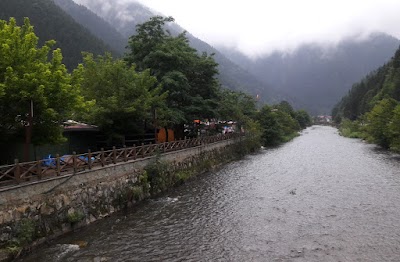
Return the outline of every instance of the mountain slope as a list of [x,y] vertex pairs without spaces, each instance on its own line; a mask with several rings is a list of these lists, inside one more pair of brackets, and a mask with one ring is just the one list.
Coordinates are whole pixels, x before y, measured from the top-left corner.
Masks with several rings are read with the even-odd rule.
[[358,81],[369,72],[382,65],[389,60],[393,53],[399,45],[399,40],[385,34],[373,34],[369,38],[362,40],[356,40],[348,39],[341,42],[335,47],[325,47],[315,44],[308,44],[300,47],[291,53],[276,52],[270,55],[259,58],[253,61],[242,56],[233,51],[224,50],[226,55],[234,61],[242,65],[260,79],[280,89],[280,91],[288,93],[296,100],[296,104],[303,104],[308,111],[314,114],[327,114],[342,96],[351,88],[352,84]]
[[126,38],[107,22],[100,17],[84,6],[76,4],[73,0],[53,0],[55,3],[57,5],[72,17],[75,21],[79,23],[89,30],[93,35],[102,40],[109,46],[120,54],[123,54],[127,45],[127,38]]
[[[200,52],[206,52],[209,54],[215,54],[214,57],[219,66],[219,78],[222,85],[230,89],[243,91],[255,95],[263,93],[261,100],[269,102],[275,102],[285,99],[290,100],[287,96],[272,88],[268,83],[264,83],[248,72],[228,59],[220,52],[206,43],[195,37],[189,33],[186,33],[192,47],[196,49]],[[131,35],[135,34],[136,25],[144,22],[155,15],[161,15],[136,2],[115,2],[111,0],[102,1],[92,0],[73,0],[78,3],[84,5],[117,29],[123,36],[127,40]],[[167,29],[175,36],[185,30],[176,24],[170,24]]]
[[16,17],[18,24],[22,24],[24,17],[29,17],[32,25],[34,26],[36,35],[39,37],[40,43],[53,39],[57,41],[56,47],[61,47],[64,57],[63,61],[69,69],[74,68],[78,63],[82,61],[81,51],[85,51],[97,54],[102,54],[106,51],[112,50],[100,40],[95,37],[61,9],[51,0],[0,0],[0,19],[7,20],[11,17]]
[[341,101],[336,105],[333,111],[334,117],[338,120],[345,118],[352,120],[356,120],[356,119],[372,109],[376,103],[385,98],[392,98],[400,102],[400,47],[388,63],[369,74],[359,82],[353,85],[347,95],[343,97]]

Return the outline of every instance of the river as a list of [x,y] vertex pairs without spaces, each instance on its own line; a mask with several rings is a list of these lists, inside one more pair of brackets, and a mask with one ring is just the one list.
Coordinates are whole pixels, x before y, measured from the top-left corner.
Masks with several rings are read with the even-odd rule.
[[[149,200],[127,212],[114,215],[55,241],[51,245],[43,247],[20,261],[211,261],[400,261],[400,156],[360,141],[341,137],[333,127],[313,126],[303,131],[301,135],[290,142],[277,148],[264,150],[257,154],[227,165],[218,171],[199,176],[165,196],[153,200]],[[71,243],[84,240],[89,245],[80,249]]]

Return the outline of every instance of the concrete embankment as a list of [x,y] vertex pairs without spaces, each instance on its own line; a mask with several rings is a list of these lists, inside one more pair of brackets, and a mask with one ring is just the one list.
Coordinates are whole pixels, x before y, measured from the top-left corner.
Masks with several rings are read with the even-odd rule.
[[232,139],[167,153],[156,156],[115,164],[86,171],[73,175],[62,176],[25,185],[21,185],[1,190],[0,195],[0,243],[5,259],[11,255],[15,256],[19,253],[44,242],[110,215],[115,212],[131,206],[145,198],[153,196],[182,182],[191,176],[208,170],[216,165],[230,161],[236,157],[235,153],[241,146],[238,140]]

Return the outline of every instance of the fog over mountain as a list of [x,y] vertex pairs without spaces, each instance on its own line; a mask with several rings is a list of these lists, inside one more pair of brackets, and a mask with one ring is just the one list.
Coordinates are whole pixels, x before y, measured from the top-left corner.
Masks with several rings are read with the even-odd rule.
[[[187,31],[187,36],[190,42],[190,45],[200,52],[206,52],[213,55],[218,64],[219,73],[218,77],[223,86],[230,89],[244,91],[254,96],[262,93],[266,94],[263,98],[263,102],[278,102],[283,99],[290,100],[290,97],[276,90],[266,82],[261,81],[251,74],[225,57],[221,52],[196,37]],[[126,44],[131,35],[135,34],[136,25],[146,21],[153,16],[159,14],[138,2],[105,0],[101,1],[93,0],[73,0],[76,2],[82,4],[101,17],[118,30],[126,40]],[[175,23],[170,23],[167,28],[174,36],[186,30],[179,25]],[[88,28],[91,26],[84,23],[89,19],[76,17],[76,14],[71,14]],[[107,43],[106,39],[100,35],[96,35]],[[76,12],[75,9],[69,9],[68,12]],[[73,1],[71,0],[55,0],[58,1]]]
[[155,14],[172,15],[178,23],[169,25],[169,29],[174,35],[187,29],[191,45],[198,50],[214,54],[219,66],[221,83],[233,89],[246,91],[252,94],[259,94],[263,102],[276,102],[283,99],[288,100],[297,108],[303,108],[314,114],[328,114],[334,105],[354,84],[371,71],[387,62],[399,45],[400,28],[396,26],[400,23],[400,4],[393,1],[326,1],[298,1],[284,0],[279,2],[250,0],[245,2],[241,1],[182,1],[172,0],[168,1],[150,0],[73,0],[86,6],[112,25],[126,38],[135,33],[135,26],[147,20]]
[[[336,44],[345,38],[352,37],[356,35],[363,37],[368,35],[372,32],[384,32],[400,39],[400,15],[400,1],[386,0],[328,0],[324,1],[316,0],[295,1],[297,0],[266,1],[250,0],[245,1],[211,0],[190,0],[184,1],[176,0],[74,0],[79,3],[92,6],[96,5],[101,6],[102,12],[108,12],[117,6],[124,7],[138,1],[151,9],[153,13],[157,12],[169,16],[173,16],[178,24],[200,39],[216,47],[224,46],[238,50],[250,56],[263,55],[278,50],[294,49],[299,46],[311,42],[321,44]],[[139,15],[145,15],[149,13],[143,10],[139,13],[128,8],[123,8],[118,11],[118,16],[125,21],[132,21]]]
[[305,44],[290,52],[276,51],[272,54],[254,59],[250,59],[241,53],[228,48],[220,49],[226,56],[236,63],[241,65],[259,79],[270,84],[282,92],[290,94],[295,102],[295,106],[304,108],[313,114],[330,114],[333,107],[347,92],[353,85],[370,72],[388,62],[400,43],[398,39],[383,33],[375,33],[361,39],[349,38],[331,46],[314,43]]
[[[344,39],[355,35],[366,36],[373,32],[384,32],[400,39],[400,1],[392,0],[305,0],[301,1],[293,0],[267,0],[263,1],[255,0],[240,1],[218,0],[204,0],[200,1],[192,0],[183,1],[179,0],[139,0],[144,4],[164,14],[173,16],[180,25],[201,39],[215,46],[224,45],[238,50],[252,56],[263,55],[277,50],[281,51],[294,48],[311,42],[321,44],[336,44]],[[130,0],[117,0],[125,2]]]

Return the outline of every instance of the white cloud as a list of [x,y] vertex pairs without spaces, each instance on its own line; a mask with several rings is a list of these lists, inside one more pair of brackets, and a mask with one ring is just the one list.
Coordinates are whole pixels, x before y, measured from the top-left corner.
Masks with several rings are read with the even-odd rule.
[[[396,0],[282,0],[271,1],[249,0],[244,1],[226,0],[204,0],[200,1],[190,0],[138,0],[142,3],[164,14],[173,16],[176,22],[196,36],[214,45],[226,45],[233,46],[246,53],[252,55],[278,49],[294,48],[302,43],[314,41],[325,43],[334,43],[345,37],[357,34],[375,31],[382,31],[400,38],[400,1]],[[131,0],[118,0],[127,2]]]

